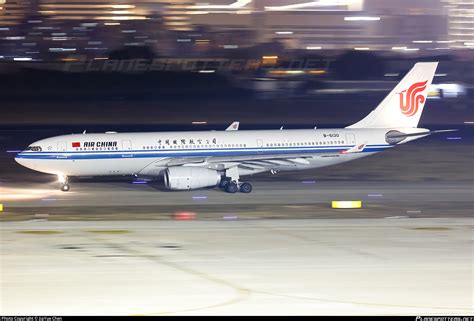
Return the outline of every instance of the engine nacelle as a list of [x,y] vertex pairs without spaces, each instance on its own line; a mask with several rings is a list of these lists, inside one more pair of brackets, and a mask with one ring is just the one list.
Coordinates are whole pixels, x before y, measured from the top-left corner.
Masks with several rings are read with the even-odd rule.
[[214,186],[220,183],[221,176],[217,171],[203,168],[195,167],[184,167],[171,167],[167,169],[164,174],[164,180],[166,188],[173,190],[186,190]]

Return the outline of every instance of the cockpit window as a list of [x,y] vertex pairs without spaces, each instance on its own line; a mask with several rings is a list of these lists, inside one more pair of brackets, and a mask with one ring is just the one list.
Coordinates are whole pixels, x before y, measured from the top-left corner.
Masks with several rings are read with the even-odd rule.
[[25,151],[29,151],[38,152],[42,151],[42,148],[39,146],[30,146],[26,148]]

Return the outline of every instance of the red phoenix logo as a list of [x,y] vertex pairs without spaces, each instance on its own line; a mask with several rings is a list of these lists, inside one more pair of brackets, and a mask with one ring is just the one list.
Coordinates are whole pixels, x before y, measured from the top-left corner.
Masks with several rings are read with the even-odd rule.
[[427,81],[415,83],[408,88],[408,90],[404,90],[399,93],[400,101],[400,109],[403,114],[410,117],[416,114],[419,108],[419,104],[423,104],[425,101],[425,97],[421,94],[426,88]]

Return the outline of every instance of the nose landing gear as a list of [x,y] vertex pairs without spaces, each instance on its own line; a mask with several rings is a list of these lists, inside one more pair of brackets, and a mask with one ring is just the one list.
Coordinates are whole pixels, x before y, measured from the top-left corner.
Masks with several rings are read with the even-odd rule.
[[58,180],[60,183],[60,190],[64,192],[65,192],[69,191],[70,187],[70,185],[68,183],[68,177],[65,175],[58,175]]

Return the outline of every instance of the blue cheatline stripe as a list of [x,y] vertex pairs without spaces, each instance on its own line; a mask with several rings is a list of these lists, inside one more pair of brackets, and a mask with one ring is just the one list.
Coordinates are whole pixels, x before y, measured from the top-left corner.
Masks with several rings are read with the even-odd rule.
[[[260,147],[229,148],[225,148],[185,149],[163,149],[141,150],[119,150],[81,151],[71,151],[61,152],[62,155],[83,154],[102,154],[106,153],[111,154],[116,153],[120,154],[129,153],[147,153],[156,152],[160,153],[167,152],[165,153],[188,152],[199,152],[234,151],[258,151],[262,150],[267,151],[272,151],[291,150],[297,152],[297,151],[309,149],[314,150],[321,150],[348,149],[355,146],[353,145],[337,145],[333,146],[322,146],[314,147],[316,146],[278,147],[266,147],[258,148]],[[58,151],[53,151],[51,152],[34,152],[34,155],[57,155]],[[372,145],[367,145],[366,148],[373,147],[392,147],[391,145],[385,144],[374,144]],[[28,152],[26,153],[20,152],[19,155],[25,155],[33,152]]]
[[[49,159],[53,160],[92,159],[143,158],[170,157],[203,156],[238,156],[261,155],[284,154],[340,152],[354,146],[328,146],[324,147],[302,147],[263,148],[207,149],[203,150],[199,149],[166,150],[112,151],[88,151],[82,152],[78,151],[68,152],[24,152],[20,153],[15,157],[26,159]],[[393,146],[389,145],[369,145],[363,151],[364,153],[382,151]]]

